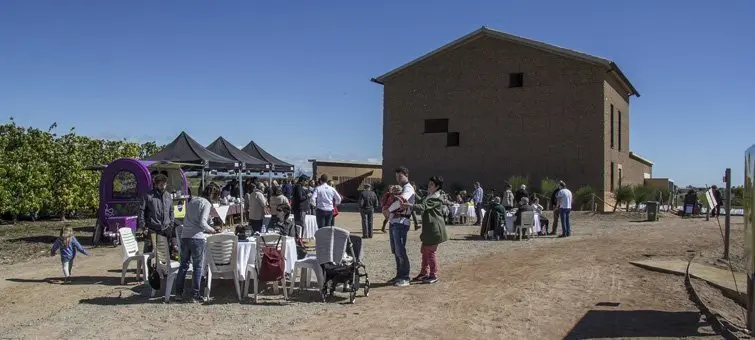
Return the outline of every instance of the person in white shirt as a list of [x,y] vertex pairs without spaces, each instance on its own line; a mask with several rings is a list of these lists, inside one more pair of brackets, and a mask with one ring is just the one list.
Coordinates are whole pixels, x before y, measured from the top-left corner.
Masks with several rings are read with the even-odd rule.
[[570,237],[571,235],[570,222],[569,217],[572,207],[572,193],[566,186],[565,182],[560,181],[559,185],[560,189],[557,195],[557,198],[561,222],[562,228],[562,234],[558,237]]
[[327,184],[328,180],[327,175],[323,174],[320,178],[320,184],[314,191],[311,198],[311,202],[316,208],[316,212],[315,212],[318,228],[333,226],[333,211],[335,207],[341,203],[341,197],[333,187]]
[[[397,201],[389,207],[390,217],[389,237],[391,245],[391,249],[395,257],[397,272],[396,277],[388,281],[395,286],[404,287],[410,285],[410,264],[408,255],[406,249],[407,238],[410,227],[411,212],[415,201],[415,191],[408,179],[409,171],[406,167],[400,167],[395,170],[396,180],[402,188],[402,190]],[[401,204],[405,202],[409,204]]]
[[177,236],[181,238],[180,260],[180,264],[176,278],[176,296],[175,298],[178,302],[183,300],[185,278],[190,264],[193,264],[192,285],[193,283],[192,299],[196,301],[202,301],[200,287],[203,270],[203,261],[206,242],[205,238],[205,234],[213,234],[220,230],[209,226],[210,215],[212,203],[217,201],[220,195],[220,189],[216,184],[212,183],[205,187],[201,197],[194,197],[187,205],[183,228],[180,235]]

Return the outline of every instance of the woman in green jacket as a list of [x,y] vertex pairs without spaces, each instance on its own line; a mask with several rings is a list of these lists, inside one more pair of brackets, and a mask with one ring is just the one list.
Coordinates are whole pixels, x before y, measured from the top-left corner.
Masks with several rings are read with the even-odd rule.
[[438,274],[437,251],[438,245],[448,240],[445,224],[445,218],[448,212],[448,200],[442,193],[443,177],[435,176],[430,178],[428,185],[428,195],[421,202],[414,205],[414,209],[422,213],[422,229],[420,237],[422,244],[421,248],[422,258],[421,273],[413,279],[413,281],[431,284],[438,282]]

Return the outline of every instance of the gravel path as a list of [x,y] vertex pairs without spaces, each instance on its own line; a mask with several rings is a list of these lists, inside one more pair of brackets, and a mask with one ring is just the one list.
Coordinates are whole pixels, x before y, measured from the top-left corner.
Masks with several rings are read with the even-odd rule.
[[[505,334],[544,338],[564,337],[594,299],[593,293],[605,293],[600,287],[614,287],[618,275],[643,276],[626,282],[624,291],[611,297],[639,309],[644,305],[671,310],[690,311],[692,307],[686,299],[679,278],[638,271],[625,263],[630,260],[650,256],[684,257],[688,248],[713,253],[716,248],[717,226],[698,220],[682,220],[671,216],[655,224],[631,222],[640,218],[631,214],[597,215],[574,213],[574,237],[568,240],[545,237],[522,242],[515,241],[489,242],[475,239],[478,227],[448,226],[452,239],[439,247],[441,284],[407,288],[375,287],[368,298],[359,297],[355,306],[345,303],[346,294],[336,293],[343,298],[333,303],[320,303],[316,291],[297,292],[288,303],[276,296],[264,297],[263,303],[256,305],[247,300],[240,304],[235,299],[231,282],[222,282],[213,288],[214,300],[205,305],[185,303],[162,304],[160,299],[148,299],[140,295],[142,287],[131,279],[127,285],[120,286],[120,249],[99,248],[92,251],[92,256],[78,258],[74,273],[78,278],[72,285],[62,286],[52,282],[60,276],[58,258],[37,259],[21,264],[0,267],[0,316],[3,338],[113,338],[136,332],[142,337],[163,338],[185,337],[234,338],[244,336],[290,338],[315,334],[336,337],[376,338],[404,336],[428,337],[427,331],[448,322],[448,333],[436,333],[439,338],[459,338]],[[388,243],[388,236],[379,232],[365,243],[365,256],[371,280],[376,286],[395,275],[395,265]],[[554,314],[554,321],[548,332],[532,333],[528,327],[507,323],[505,329],[496,328],[486,313],[506,304],[508,309],[495,311],[520,321],[521,311],[530,310],[534,302],[542,313]],[[420,255],[418,232],[410,232],[408,249],[412,264],[412,274],[417,274]],[[337,222],[353,231],[359,230],[357,213],[341,213]],[[583,279],[590,282],[590,289],[580,289],[568,299],[555,293],[560,289],[579,287]],[[398,333],[388,331],[383,325],[406,326],[406,330]],[[545,293],[519,296],[515,292],[534,290]],[[430,320],[425,322],[391,324],[396,320]],[[469,290],[475,294],[456,293]],[[413,318],[404,318],[410,311]],[[577,306],[565,308],[570,302]]]

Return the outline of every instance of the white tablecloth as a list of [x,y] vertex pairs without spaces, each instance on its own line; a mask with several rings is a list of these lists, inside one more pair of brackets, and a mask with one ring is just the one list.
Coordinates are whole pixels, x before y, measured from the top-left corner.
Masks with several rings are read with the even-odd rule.
[[474,206],[470,206],[466,204],[455,204],[451,206],[450,207],[450,212],[453,217],[457,217],[464,216],[471,218],[477,217],[476,216],[475,212],[475,208]]
[[[240,279],[245,280],[246,276],[246,268],[249,263],[255,263],[257,257],[256,244],[256,238],[250,238],[249,241],[241,241],[238,243],[237,264]],[[286,237],[286,247],[284,256],[285,258],[285,273],[293,273],[294,265],[297,260],[296,244],[293,237]]]
[[317,231],[317,224],[315,215],[306,215],[303,228],[302,238],[307,239],[313,239],[316,231]]

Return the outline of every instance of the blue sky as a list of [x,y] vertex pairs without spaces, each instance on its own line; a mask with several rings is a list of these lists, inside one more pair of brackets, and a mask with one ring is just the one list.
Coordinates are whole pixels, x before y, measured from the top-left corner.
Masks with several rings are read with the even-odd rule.
[[654,176],[674,178],[678,184],[712,184],[720,181],[724,167],[733,167],[735,182],[741,183],[744,150],[754,143],[755,101],[755,0],[715,2],[707,1],[457,1],[149,1],[42,1],[7,0],[0,3],[0,122],[13,115],[20,124],[47,128],[53,121],[66,130],[71,126],[87,136],[168,142],[184,129],[204,145],[221,135],[241,146],[252,138],[272,153],[297,163],[312,157],[366,161],[381,158],[382,88],[368,80],[483,26],[613,59],[643,95],[631,101],[631,150],[655,161]]

